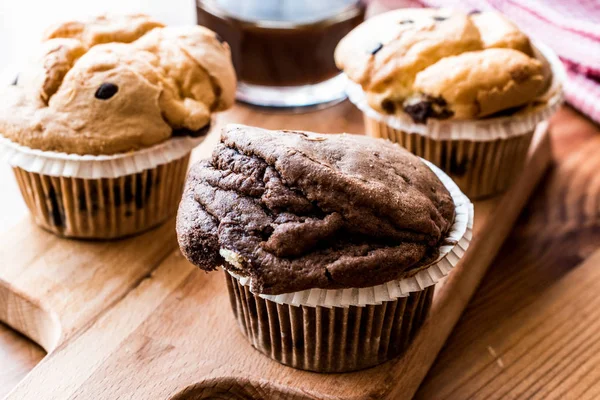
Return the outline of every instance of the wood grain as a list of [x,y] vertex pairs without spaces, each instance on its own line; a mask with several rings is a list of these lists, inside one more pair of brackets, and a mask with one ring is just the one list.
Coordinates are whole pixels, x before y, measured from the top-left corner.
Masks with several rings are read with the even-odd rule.
[[[147,234],[149,238],[109,243],[99,251],[100,243],[64,241],[48,237],[35,239],[41,258],[54,251],[58,255],[48,258],[52,266],[38,264],[34,256],[29,256],[11,279],[20,278],[23,269],[55,271],[55,265],[65,266],[70,246],[77,246],[75,264],[90,264],[94,273],[84,270],[84,277],[120,272],[114,280],[120,283],[111,291],[101,292],[91,290],[99,281],[80,279],[78,270],[68,268],[68,275],[79,284],[70,286],[73,300],[89,300],[92,304],[84,309],[85,318],[77,318],[71,309],[55,299],[49,308],[62,328],[63,320],[84,322],[82,331],[73,329],[57,341],[61,343],[11,394],[8,399],[35,398],[55,399],[78,398],[112,399],[117,398],[203,398],[235,395],[241,398],[389,398],[409,398],[415,391],[503,240],[549,161],[547,136],[542,135],[534,148],[527,171],[522,176],[518,187],[504,197],[476,204],[476,238],[464,260],[437,293],[430,319],[406,356],[378,367],[351,374],[315,374],[284,367],[253,350],[240,333],[231,314],[223,278],[220,274],[204,274],[193,267],[173,248],[175,241],[169,225]],[[243,107],[237,107],[219,121],[233,120],[265,127],[295,128],[304,120],[303,129],[327,132],[360,130],[360,116],[345,104],[313,115],[279,115],[269,118]],[[151,272],[131,286],[134,273],[124,276],[122,270],[131,264],[136,272],[138,264],[147,266]],[[196,158],[208,155],[217,138],[214,132],[195,154]],[[36,292],[33,284],[25,284],[30,299],[45,295],[48,291]],[[101,272],[93,267],[97,258],[110,268]],[[121,290],[128,286],[134,288],[121,300]],[[163,252],[154,253],[153,247],[169,253],[165,260]],[[31,273],[26,283],[32,282],[38,274]],[[111,255],[117,248],[122,257]],[[102,299],[103,307],[93,306]],[[17,262],[25,257],[16,253]],[[22,242],[16,239],[11,248]],[[54,293],[55,286],[47,290]]]
[[[509,396],[515,398],[597,398],[593,391],[584,395],[597,378],[588,374],[598,367],[600,344],[598,336],[600,300],[591,288],[600,284],[600,251],[596,253],[585,262],[554,285],[549,287],[527,306],[515,309],[510,317],[498,321],[493,328],[493,332],[485,332],[483,336],[471,341],[463,353],[471,361],[468,365],[462,362],[455,362],[455,367],[462,368],[460,376],[435,386],[431,385],[432,393],[424,387],[420,394],[424,398],[453,398],[500,399]],[[488,357],[478,357],[475,363],[472,356],[476,351]],[[508,330],[512,339],[509,343],[504,339]]]
[[545,178],[532,200],[522,213],[519,221],[446,344],[417,394],[420,399],[517,398],[598,398],[600,394],[600,360],[597,356],[600,337],[597,321],[597,295],[600,291],[600,281],[597,274],[600,261],[597,250],[600,246],[600,188],[598,171],[600,167],[600,128],[566,106],[552,121],[552,139],[555,167]]
[[[600,361],[587,350],[594,350],[600,336],[596,327],[597,315],[578,299],[587,299],[600,291],[600,284],[594,275],[599,261],[594,252],[600,245],[598,162],[600,129],[566,106],[553,120],[554,170],[537,189],[535,198],[529,204],[456,327],[418,393],[416,398],[431,399],[443,398],[464,399],[478,396],[479,390],[489,384],[497,388],[505,374],[520,382],[500,389],[506,398],[519,398],[533,391],[523,390],[522,378],[529,385],[536,378],[535,368],[541,365],[547,373],[535,390],[546,384],[536,395],[551,398],[600,398]],[[13,59],[12,48],[24,51],[28,48],[22,41],[25,33],[31,43],[37,40],[45,21],[70,15],[138,7],[135,2],[111,1],[84,3],[70,0],[47,2],[43,12],[32,13],[27,3],[15,2],[10,19],[0,27],[5,33],[0,40],[3,55],[8,61]],[[0,325],[0,398],[44,355],[41,349]],[[2,187],[0,222],[0,235],[22,220],[26,210],[12,178],[10,169],[3,165],[0,169],[0,180]],[[323,131],[327,119],[338,118],[337,124],[347,124],[346,132],[360,132],[360,126],[341,120],[343,112],[318,112],[289,118],[290,123],[303,128]],[[146,1],[145,6],[154,6],[154,14],[163,18],[175,18],[177,5],[181,15],[193,15],[185,10],[193,5],[169,2]],[[468,376],[463,367],[471,364],[488,365],[497,369],[494,375],[474,369]],[[562,301],[571,313],[568,319],[549,303]],[[508,364],[505,354],[520,346],[523,356],[512,358]],[[257,115],[255,121],[274,127],[269,122],[271,115]],[[543,322],[548,333],[547,338],[536,331],[536,324]],[[397,0],[384,0],[390,9],[398,7]],[[527,340],[532,333],[544,344],[537,347],[535,341]],[[573,356],[559,350],[563,347],[577,350]],[[277,124],[287,122],[288,115],[277,118]],[[529,325],[530,331],[520,330],[522,322]],[[573,346],[560,339],[564,337],[572,338]],[[527,320],[523,321],[523,310],[527,310]],[[526,377],[533,372],[532,381]],[[183,22],[177,18],[171,22]],[[571,327],[577,330],[571,335]]]
[[4,325],[0,323],[0,398],[3,398],[15,386],[23,379],[23,377],[45,356],[46,352],[33,342]]
[[[112,242],[75,241],[57,238],[35,226],[27,219],[0,237],[1,248],[0,257],[5,263],[0,270],[0,319],[15,329],[25,334],[49,352],[74,332],[84,326],[105,309],[121,298],[136,285],[166,257],[176,246],[173,242],[175,238],[174,225],[172,221],[146,234],[122,241],[117,245]],[[152,245],[161,240],[162,246]]]

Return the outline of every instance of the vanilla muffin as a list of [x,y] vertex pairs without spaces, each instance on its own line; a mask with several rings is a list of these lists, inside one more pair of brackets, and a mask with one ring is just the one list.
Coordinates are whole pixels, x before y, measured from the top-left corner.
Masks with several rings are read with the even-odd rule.
[[[499,131],[491,125],[495,118],[528,117],[548,106],[550,87],[557,95],[556,85],[546,59],[534,50],[527,36],[500,14],[489,12],[467,14],[445,9],[401,9],[373,17],[348,34],[339,44],[335,53],[336,62],[353,83],[350,88],[350,99],[364,111],[367,129],[370,134],[396,141],[440,166],[456,180],[463,191],[475,198],[488,196],[505,190],[522,167],[535,125],[540,119],[500,135],[486,133]],[[499,168],[477,160],[483,157],[492,160],[510,168]],[[465,130],[478,131],[465,142]],[[545,112],[542,119],[547,118],[551,112]],[[487,167],[494,168],[496,172],[486,171]],[[550,105],[556,108],[559,100]]]
[[492,48],[505,48],[517,50],[530,56],[534,55],[533,49],[528,37],[513,23],[498,13],[494,12],[471,12],[470,18],[477,28],[479,32],[483,48],[485,49]]
[[178,194],[182,189],[190,151],[208,131],[212,113],[229,108],[233,104],[236,82],[229,47],[214,32],[202,27],[166,27],[144,15],[102,17],[85,22],[66,22],[50,28],[30,61],[22,70],[13,84],[2,91],[3,101],[0,105],[0,133],[4,147],[21,153],[28,164],[13,158],[13,165],[23,193],[37,223],[52,232],[70,237],[114,238],[142,231],[163,221],[175,212]]
[[[335,56],[337,65],[354,81],[360,84],[366,93],[370,106],[379,111],[387,113],[405,112],[417,122],[424,122],[429,118],[448,119],[467,119],[483,117],[505,109],[528,103],[538,95],[545,85],[541,63],[519,49],[531,50],[528,38],[508,21],[496,13],[484,13],[471,16],[445,10],[418,9],[393,11],[369,20],[354,30],[341,41],[336,50]],[[480,109],[475,104],[480,100],[486,103]]]
[[226,109],[233,104],[236,81],[227,44],[221,43],[213,32],[203,27],[166,28],[145,16],[118,17],[113,24],[105,16],[92,21],[88,25],[69,23],[55,27],[47,36],[34,58],[19,75],[15,85],[6,89],[0,109],[0,133],[5,137],[22,145],[36,149],[86,155],[112,154],[142,149],[164,141],[181,131],[197,132],[209,124],[212,112]]

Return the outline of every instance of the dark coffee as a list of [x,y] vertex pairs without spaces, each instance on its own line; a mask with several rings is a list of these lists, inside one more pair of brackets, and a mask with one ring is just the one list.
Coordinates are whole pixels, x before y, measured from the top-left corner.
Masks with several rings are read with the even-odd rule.
[[294,86],[314,84],[325,81],[337,75],[339,71],[335,65],[333,56],[336,45],[347,33],[364,20],[365,6],[361,1],[343,0],[321,0],[267,1],[198,0],[197,14],[198,23],[216,32],[230,45],[234,64],[239,80],[248,84],[266,86]]

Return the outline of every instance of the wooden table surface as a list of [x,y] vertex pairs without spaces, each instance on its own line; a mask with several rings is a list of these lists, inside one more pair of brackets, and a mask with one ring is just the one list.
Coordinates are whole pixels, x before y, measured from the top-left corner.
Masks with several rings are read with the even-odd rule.
[[[600,210],[600,128],[566,105],[553,120],[551,126],[555,165],[537,190],[501,251],[418,392],[417,397],[427,399],[506,398],[536,397],[543,398],[595,398],[600,395],[600,332],[599,328],[600,251],[596,251],[600,242],[599,216]],[[27,339],[0,324],[0,399],[44,356],[43,350]],[[0,182],[2,186],[0,230],[4,231],[22,218],[26,211],[8,167],[0,165]],[[301,116],[265,115],[271,125],[284,118],[305,119],[310,126],[320,118],[341,118],[330,122],[342,128],[359,126],[359,114],[347,102],[328,110],[310,113]],[[242,108],[240,112],[252,112]]]

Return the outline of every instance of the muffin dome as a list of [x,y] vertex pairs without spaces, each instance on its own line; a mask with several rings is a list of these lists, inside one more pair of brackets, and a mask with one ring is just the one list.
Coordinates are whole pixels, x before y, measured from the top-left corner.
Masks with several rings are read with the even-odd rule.
[[499,14],[488,12],[469,15],[443,9],[403,9],[383,14],[368,20],[353,30],[339,43],[335,53],[336,64],[347,74],[350,79],[361,85],[366,94],[369,105],[380,112],[389,114],[406,113],[416,122],[426,122],[427,118],[448,119],[471,119],[489,116],[497,112],[526,104],[534,100],[543,90],[547,84],[541,63],[532,56],[532,49],[528,39],[516,26]]
[[211,160],[198,163],[191,168],[177,219],[178,240],[184,255],[202,269],[211,270],[221,265],[241,275],[250,277],[253,290],[257,293],[274,294],[291,292],[312,288],[336,288],[372,286],[403,277],[424,267],[435,259],[454,218],[454,206],[451,196],[432,171],[419,159],[400,147],[389,142],[356,135],[327,135],[304,132],[266,130],[238,125],[229,125],[224,131]]
[[33,148],[79,154],[111,154],[135,150],[154,145],[176,134],[202,132],[209,123],[212,112],[230,107],[233,103],[236,81],[228,45],[220,41],[212,31],[201,27],[169,28],[145,16],[136,15],[125,17],[100,17],[86,23],[70,22],[53,27],[46,35],[37,55],[19,75],[15,85],[8,88],[2,95],[4,100],[0,108],[0,133],[12,141]]

